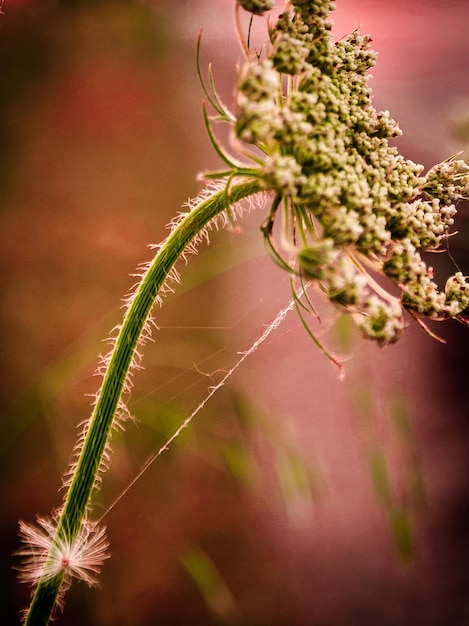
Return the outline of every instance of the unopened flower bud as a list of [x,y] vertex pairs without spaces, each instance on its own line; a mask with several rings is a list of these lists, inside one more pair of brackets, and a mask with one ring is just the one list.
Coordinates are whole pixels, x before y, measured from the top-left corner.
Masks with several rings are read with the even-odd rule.
[[256,15],[262,15],[273,8],[276,3],[272,0],[237,0],[239,6],[247,11],[252,13]]
[[334,241],[331,239],[323,239],[301,249],[298,255],[298,262],[301,270],[307,278],[320,279],[324,277],[325,268],[332,262],[337,254],[337,252],[334,248]]
[[445,288],[446,304],[447,312],[450,317],[454,317],[469,308],[469,286],[468,277],[463,276],[462,272],[458,272],[453,276],[452,276],[447,280]]

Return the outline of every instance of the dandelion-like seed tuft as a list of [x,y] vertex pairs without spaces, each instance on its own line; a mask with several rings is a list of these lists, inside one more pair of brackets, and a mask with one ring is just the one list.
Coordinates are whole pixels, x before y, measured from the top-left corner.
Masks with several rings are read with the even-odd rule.
[[16,554],[24,559],[19,574],[20,580],[34,586],[40,581],[51,581],[56,578],[60,578],[62,594],[69,586],[74,578],[83,581],[90,586],[97,585],[97,576],[105,559],[109,557],[107,550],[109,546],[105,533],[105,528],[99,528],[93,523],[87,520],[82,524],[76,537],[71,541],[57,531],[57,519],[37,518],[37,525],[32,525],[21,522],[19,532],[23,545]]

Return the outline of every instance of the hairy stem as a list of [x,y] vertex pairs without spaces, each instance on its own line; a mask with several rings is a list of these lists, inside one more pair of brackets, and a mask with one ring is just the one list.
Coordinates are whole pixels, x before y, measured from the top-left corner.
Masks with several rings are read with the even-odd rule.
[[[56,538],[65,539],[71,544],[77,536],[88,510],[91,496],[103,458],[121,396],[143,331],[153,305],[172,268],[187,248],[200,234],[207,224],[229,206],[260,191],[258,182],[245,182],[231,185],[228,197],[225,187],[205,199],[180,221],[163,244],[145,273],[127,310],[112,352],[86,433],[81,451],[68,491],[56,531]],[[43,577],[36,588],[25,622],[26,626],[44,626],[48,623],[59,595],[64,575],[61,570],[54,578]]]

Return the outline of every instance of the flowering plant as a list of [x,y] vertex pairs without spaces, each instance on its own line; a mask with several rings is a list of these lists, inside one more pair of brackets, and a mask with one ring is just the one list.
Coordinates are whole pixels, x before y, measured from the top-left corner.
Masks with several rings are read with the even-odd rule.
[[[316,283],[330,301],[352,315],[364,335],[382,346],[398,341],[404,329],[403,308],[426,329],[423,319],[443,320],[451,317],[465,323],[464,311],[469,305],[469,283],[460,271],[450,277],[441,291],[433,280],[433,270],[423,259],[421,253],[440,251],[447,241],[459,200],[469,198],[469,166],[452,156],[423,175],[423,167],[401,156],[388,141],[402,133],[387,111],[377,112],[373,106],[368,72],[375,64],[376,54],[370,47],[371,38],[356,32],[334,43],[328,16],[335,6],[330,2],[293,0],[269,31],[270,44],[261,59],[245,48],[246,60],[240,72],[238,84],[238,109],[235,116],[226,109],[215,95],[210,100],[221,118],[231,125],[241,155],[256,165],[251,169],[240,166],[219,148],[231,169],[218,174],[232,179],[237,176],[253,177],[272,197],[271,211],[263,227],[264,238],[274,259],[297,278]],[[271,2],[238,2],[242,6],[258,14],[272,7]],[[381,275],[397,288],[397,296],[383,287],[375,279]],[[257,149],[246,150],[246,144]]]
[[[370,47],[370,38],[356,32],[334,43],[328,14],[335,8],[329,0],[291,0],[275,23],[269,24],[269,45],[259,54],[253,54],[240,34],[245,61],[238,75],[236,112],[229,111],[218,95],[210,71],[208,87],[199,73],[208,102],[215,112],[214,119],[230,124],[236,157],[230,155],[219,143],[212,129],[212,119],[204,106],[204,117],[210,140],[226,166],[221,171],[204,173],[208,186],[171,225],[171,234],[158,248],[155,258],[142,272],[140,282],[128,300],[127,311],[102,367],[103,379],[91,417],[77,443],[76,460],[66,477],[67,493],[62,507],[48,519],[39,519],[39,529],[22,523],[20,529],[26,545],[18,552],[27,560],[21,577],[36,586],[25,620],[27,625],[47,624],[58,602],[74,577],[93,585],[108,548],[104,530],[91,520],[90,498],[107,464],[110,431],[125,420],[126,412],[122,397],[131,390],[131,371],[141,362],[138,350],[151,333],[151,310],[177,275],[174,264],[190,252],[218,218],[230,223],[238,217],[243,199],[261,194],[270,202],[270,211],[261,228],[270,255],[291,275],[293,300],[302,319],[304,309],[315,311],[306,289],[314,282],[333,304],[353,316],[363,334],[382,346],[396,342],[404,331],[404,309],[426,329],[425,320],[457,319],[465,324],[464,312],[469,306],[469,281],[460,271],[449,278],[443,291],[434,283],[432,270],[422,258],[422,252],[444,249],[459,200],[469,197],[469,167],[454,156],[423,175],[423,167],[403,158],[388,141],[401,133],[387,112],[377,112],[372,105],[368,72],[377,58]],[[241,7],[259,16],[272,8],[271,0],[237,0],[238,33]],[[383,280],[392,288],[392,294],[382,284]]]

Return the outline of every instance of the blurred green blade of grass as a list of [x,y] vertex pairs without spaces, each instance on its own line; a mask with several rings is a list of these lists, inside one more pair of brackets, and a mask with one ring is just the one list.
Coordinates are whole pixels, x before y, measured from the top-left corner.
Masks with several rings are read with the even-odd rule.
[[352,389],[351,396],[351,400],[354,413],[363,420],[365,426],[371,425],[375,414],[374,403],[370,387],[369,385],[359,384],[355,384]]
[[213,562],[209,557],[202,549],[195,547],[183,553],[180,557],[180,561],[184,569],[198,590],[205,602],[215,614],[221,617],[227,617],[232,614],[235,608],[235,602],[233,596]]
[[330,333],[332,341],[336,344],[337,348],[342,354],[347,355],[351,354],[355,345],[358,335],[356,325],[350,315],[339,315],[331,329]]
[[220,451],[224,464],[231,476],[239,482],[246,485],[250,485],[253,483],[255,475],[255,467],[248,448],[247,448],[243,442],[235,442],[222,446]]
[[388,507],[392,507],[393,499],[387,461],[384,454],[381,450],[376,449],[369,452],[368,457],[368,461],[372,484],[375,493],[379,499],[385,503]]
[[389,511],[389,524],[395,547],[400,558],[405,562],[409,562],[413,560],[414,554],[414,549],[408,511],[405,509],[401,508]]
[[284,497],[287,502],[291,500],[303,498],[311,494],[311,482],[308,468],[298,452],[290,450],[277,455],[276,466],[276,471],[278,478]]
[[413,437],[409,412],[407,398],[402,395],[396,395],[391,400],[389,404],[389,412],[391,424],[393,425],[395,431],[403,443],[409,446],[413,446]]

